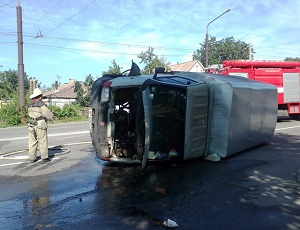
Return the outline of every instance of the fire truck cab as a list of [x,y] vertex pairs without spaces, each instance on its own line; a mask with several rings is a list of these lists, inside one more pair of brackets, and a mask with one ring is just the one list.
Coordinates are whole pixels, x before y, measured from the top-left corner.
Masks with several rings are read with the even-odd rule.
[[229,75],[236,75],[262,82],[263,82],[275,85],[277,87],[278,97],[278,110],[286,110],[289,116],[294,119],[300,119],[300,62],[294,61],[251,61],[225,60],[222,64],[223,69],[218,73]]

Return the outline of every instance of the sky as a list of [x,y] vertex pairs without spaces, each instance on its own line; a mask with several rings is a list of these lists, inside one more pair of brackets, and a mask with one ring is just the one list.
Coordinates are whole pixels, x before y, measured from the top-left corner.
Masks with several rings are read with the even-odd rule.
[[[58,81],[62,84],[68,82],[70,78],[83,82],[89,74],[95,79],[101,76],[102,72],[108,70],[114,59],[123,72],[131,67],[131,61],[136,62],[142,70],[144,66],[136,55],[146,51],[150,47],[154,47],[154,53],[172,64],[187,62],[192,60],[193,52],[200,48],[205,41],[206,29],[209,35],[219,40],[229,37],[251,44],[254,51],[254,60],[283,60],[287,57],[300,57],[300,0],[294,0],[184,0],[84,0],[0,0],[0,71],[18,70],[18,47],[16,6],[20,3],[22,15],[23,55],[24,70],[29,77],[33,77],[47,87]],[[209,24],[214,19],[226,11],[227,9],[231,10]]]

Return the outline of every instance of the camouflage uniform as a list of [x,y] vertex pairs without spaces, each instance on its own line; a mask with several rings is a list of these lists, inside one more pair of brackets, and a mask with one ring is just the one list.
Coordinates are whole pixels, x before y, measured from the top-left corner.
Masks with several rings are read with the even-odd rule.
[[29,105],[28,110],[28,112],[30,119],[28,126],[29,134],[29,160],[34,161],[36,160],[38,143],[39,145],[39,149],[41,153],[41,159],[43,160],[48,159],[48,141],[47,130],[48,126],[47,121],[49,120],[53,120],[54,117],[52,112],[48,109],[45,103],[41,100],[32,100]]

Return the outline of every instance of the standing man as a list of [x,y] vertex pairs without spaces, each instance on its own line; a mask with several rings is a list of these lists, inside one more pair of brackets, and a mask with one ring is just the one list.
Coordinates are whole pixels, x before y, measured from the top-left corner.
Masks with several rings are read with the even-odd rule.
[[28,109],[28,114],[30,118],[28,126],[29,134],[29,159],[31,163],[37,162],[37,148],[39,143],[39,147],[41,155],[41,163],[45,163],[50,161],[48,153],[48,140],[47,131],[48,125],[47,120],[53,120],[54,116],[52,112],[48,109],[46,105],[42,100],[42,91],[37,87],[30,96],[30,103]]

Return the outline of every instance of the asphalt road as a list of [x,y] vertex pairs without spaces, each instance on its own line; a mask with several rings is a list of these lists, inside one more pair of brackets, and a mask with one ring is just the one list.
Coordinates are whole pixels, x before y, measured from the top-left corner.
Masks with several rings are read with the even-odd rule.
[[163,222],[170,218],[178,224],[179,229],[300,229],[300,179],[298,174],[300,167],[300,138],[300,122],[283,117],[281,121],[277,122],[276,131],[272,142],[231,157],[224,159],[220,162],[209,162],[202,159],[190,161],[179,165],[152,165],[143,170],[140,166],[116,166],[97,160],[89,138],[87,123],[77,123],[49,125],[49,142],[52,161],[47,164],[31,164],[26,162],[27,134],[26,128],[18,128],[0,129],[0,225],[2,229],[164,229]]

